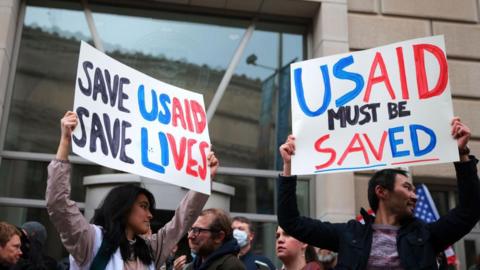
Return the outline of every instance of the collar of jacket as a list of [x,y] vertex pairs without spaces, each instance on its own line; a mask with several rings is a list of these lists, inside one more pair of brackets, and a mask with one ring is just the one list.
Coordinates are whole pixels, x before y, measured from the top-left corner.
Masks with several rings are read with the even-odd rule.
[[360,213],[363,218],[363,221],[364,219],[366,225],[373,223],[375,219],[375,217],[371,215],[362,207],[360,210]]
[[217,259],[227,254],[232,254],[237,255],[240,250],[240,247],[237,242],[236,239],[232,238],[224,243],[224,244],[214,251],[213,251],[203,262],[201,256],[197,255],[194,261],[193,262],[193,269],[205,269]]

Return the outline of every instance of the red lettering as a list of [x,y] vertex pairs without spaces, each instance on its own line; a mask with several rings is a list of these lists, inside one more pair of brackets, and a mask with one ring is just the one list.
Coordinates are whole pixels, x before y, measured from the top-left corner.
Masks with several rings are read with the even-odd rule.
[[410,99],[409,98],[409,95],[408,88],[406,80],[406,75],[405,68],[404,59],[402,47],[398,47],[396,48],[398,64],[400,76],[400,80],[402,91],[402,98],[406,100]]
[[175,165],[176,169],[180,171],[182,169],[184,162],[185,158],[186,142],[186,138],[182,137],[180,140],[179,146],[179,150],[177,152],[177,147],[175,137],[167,132],[167,136],[171,150]]
[[190,132],[194,132],[193,126],[191,113],[190,110],[190,105],[188,100],[186,99],[184,100],[185,110],[185,116],[187,123],[188,129]]
[[205,111],[201,105],[196,101],[191,99],[190,103],[191,109],[191,113],[192,111],[195,127],[195,129],[197,134],[201,134],[204,130],[206,126],[207,121],[206,120],[206,115]]
[[[379,83],[384,82],[385,85],[390,95],[393,100],[395,99],[395,95],[392,88],[388,75],[384,61],[382,55],[378,52],[377,52],[373,61],[370,71],[369,78],[367,84],[365,95],[363,100],[367,103],[369,102],[370,95],[371,93],[371,89],[373,85]],[[380,67],[381,75],[374,78],[377,67],[378,66]]]
[[[369,164],[369,160],[368,155],[364,146],[362,142],[358,133],[356,133],[352,139],[350,143],[340,159],[337,164],[340,165],[342,164],[347,155],[353,152],[355,152],[362,151],[366,164]],[[357,141],[359,145],[359,146],[356,147],[354,146]]]
[[183,129],[186,129],[186,125],[183,111],[180,101],[179,102],[178,98],[174,97],[172,101],[172,125],[175,127],[177,127],[178,123],[177,122],[179,119],[181,123]]
[[319,138],[315,143],[315,150],[316,150],[321,153],[326,153],[330,154],[330,157],[328,161],[320,165],[317,165],[315,166],[316,170],[319,170],[330,166],[334,161],[336,157],[336,151],[332,148],[321,148],[321,144],[328,139],[329,139],[330,135],[328,134]]
[[382,159],[383,155],[383,151],[385,143],[387,137],[387,133],[385,130],[382,135],[378,149],[378,152],[373,145],[367,134],[363,134],[364,137],[372,153],[376,159],[376,160],[380,161]]
[[197,165],[198,163],[197,161],[192,158],[192,147],[197,141],[194,139],[188,139],[187,143],[188,147],[188,153],[187,157],[188,161],[187,162],[186,173],[195,177],[198,177],[198,173],[195,171],[194,171],[192,167]]
[[203,180],[207,179],[206,178],[207,168],[208,167],[207,156],[209,148],[209,144],[206,142],[202,141],[199,146],[200,152],[201,157],[203,166],[198,166],[199,177]]
[[[446,87],[448,80],[448,72],[447,61],[444,53],[441,48],[434,45],[428,44],[419,44],[413,46],[415,63],[417,80],[418,92],[420,99],[426,99],[432,97],[437,96],[443,93]],[[425,67],[425,51],[430,52],[436,58],[439,65],[439,77],[435,87],[430,90],[428,88],[428,84],[426,72]]]

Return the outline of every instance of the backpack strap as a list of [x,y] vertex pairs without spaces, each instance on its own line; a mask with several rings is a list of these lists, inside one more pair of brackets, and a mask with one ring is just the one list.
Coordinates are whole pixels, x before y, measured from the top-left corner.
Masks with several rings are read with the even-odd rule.
[[107,247],[107,243],[103,237],[101,245],[90,266],[90,270],[104,270],[108,264],[111,258],[111,256],[107,256],[105,251]]

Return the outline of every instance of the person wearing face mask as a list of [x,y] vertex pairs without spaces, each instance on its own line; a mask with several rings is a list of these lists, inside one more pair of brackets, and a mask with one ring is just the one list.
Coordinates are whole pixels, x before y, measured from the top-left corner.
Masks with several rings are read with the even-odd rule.
[[233,231],[233,235],[236,240],[241,248],[239,254],[239,258],[244,264],[247,270],[268,269],[272,270],[276,269],[272,262],[267,257],[259,255],[253,254],[252,249],[252,245],[254,237],[255,236],[252,222],[247,217],[238,216],[233,218],[232,227]]
[[324,269],[328,270],[330,269],[334,269],[337,259],[337,253],[334,252],[326,249],[315,248],[318,256],[318,261],[323,265]]

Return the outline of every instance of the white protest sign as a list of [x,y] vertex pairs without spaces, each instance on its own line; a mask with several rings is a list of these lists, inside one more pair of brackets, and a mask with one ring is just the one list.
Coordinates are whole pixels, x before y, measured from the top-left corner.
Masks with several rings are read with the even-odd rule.
[[296,145],[296,152],[292,159],[292,174],[310,174],[332,172],[353,171],[456,161],[459,157],[456,142],[452,137],[450,123],[453,117],[452,105],[447,63],[443,35],[406,41],[363,51],[331,56],[291,64],[292,118],[292,127]]
[[81,46],[76,79],[74,109],[78,116],[79,123],[73,133],[73,151],[84,158],[104,166],[154,179],[195,190],[210,195],[210,172],[207,161],[210,145],[206,114],[202,95],[176,87],[154,79],[119,62],[95,49],[82,41]]

